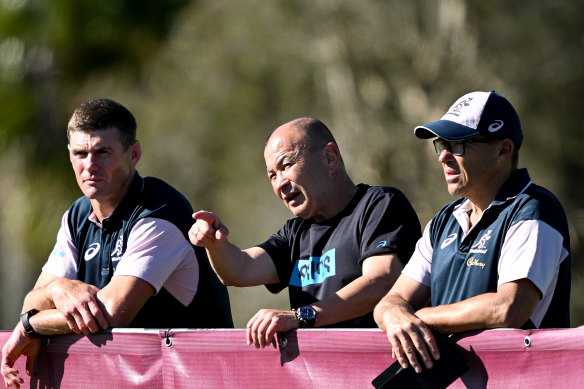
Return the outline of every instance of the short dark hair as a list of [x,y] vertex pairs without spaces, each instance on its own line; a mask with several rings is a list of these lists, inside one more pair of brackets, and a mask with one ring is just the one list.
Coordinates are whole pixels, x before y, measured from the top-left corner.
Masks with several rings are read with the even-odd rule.
[[70,141],[70,133],[75,131],[88,132],[113,128],[117,129],[120,135],[120,140],[126,151],[136,140],[136,132],[137,126],[135,118],[129,110],[120,104],[110,99],[101,98],[99,99],[91,100],[81,104],[74,112],[67,128],[67,136]]

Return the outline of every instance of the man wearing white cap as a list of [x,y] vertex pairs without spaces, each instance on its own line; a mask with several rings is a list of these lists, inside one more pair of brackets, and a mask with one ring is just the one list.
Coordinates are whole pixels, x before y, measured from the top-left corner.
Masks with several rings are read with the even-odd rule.
[[570,246],[567,221],[563,208],[551,192],[531,182],[527,169],[517,169],[518,154],[523,138],[520,122],[516,111],[506,99],[494,92],[472,92],[458,99],[441,119],[415,128],[415,135],[423,139],[434,138],[435,150],[442,165],[449,193],[460,197],[440,210],[427,225],[412,257],[394,286],[375,308],[375,320],[391,342],[393,356],[406,368],[409,364],[418,372],[422,371],[422,362],[428,368],[432,368],[432,358],[441,358],[431,330],[450,333],[498,327],[525,328],[554,328],[569,327],[570,269]]

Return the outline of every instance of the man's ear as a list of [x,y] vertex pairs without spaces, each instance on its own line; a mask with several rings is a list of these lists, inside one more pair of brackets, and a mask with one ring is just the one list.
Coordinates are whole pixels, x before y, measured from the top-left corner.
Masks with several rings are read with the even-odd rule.
[[141,157],[141,147],[140,143],[137,139],[129,148],[130,156],[130,166],[135,167]]
[[513,143],[510,139],[504,139],[501,143],[499,149],[498,156],[504,158],[511,158],[514,148],[515,147]]
[[338,167],[340,163],[341,158],[340,157],[340,152],[336,144],[329,142],[324,148],[324,153],[326,160],[326,164],[330,173],[333,173]]

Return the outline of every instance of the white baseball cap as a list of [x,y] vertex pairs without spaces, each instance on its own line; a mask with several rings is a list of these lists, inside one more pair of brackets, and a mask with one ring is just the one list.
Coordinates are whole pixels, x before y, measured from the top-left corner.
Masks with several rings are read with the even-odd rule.
[[494,91],[488,92],[477,91],[466,94],[457,100],[440,120],[418,126],[413,130],[418,138],[424,139],[439,137],[449,141],[465,140],[483,134],[500,139],[511,139],[518,150],[521,146],[523,138],[519,117],[511,104],[503,97]]

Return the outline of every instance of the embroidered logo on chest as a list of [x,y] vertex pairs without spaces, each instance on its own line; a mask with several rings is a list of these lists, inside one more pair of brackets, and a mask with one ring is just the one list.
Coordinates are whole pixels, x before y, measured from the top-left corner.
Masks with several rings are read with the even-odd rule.
[[477,258],[473,257],[471,257],[467,260],[466,264],[468,267],[475,266],[479,267],[482,269],[484,268],[486,264],[484,262],[480,262]]
[[118,261],[120,260],[122,255],[123,255],[123,244],[124,242],[123,235],[120,235],[116,243],[114,250],[111,254],[112,261]]
[[477,243],[474,244],[469,251],[471,253],[479,253],[483,254],[487,252],[488,251],[486,245],[487,241],[491,239],[491,234],[492,230],[489,230],[485,233],[484,233]]

